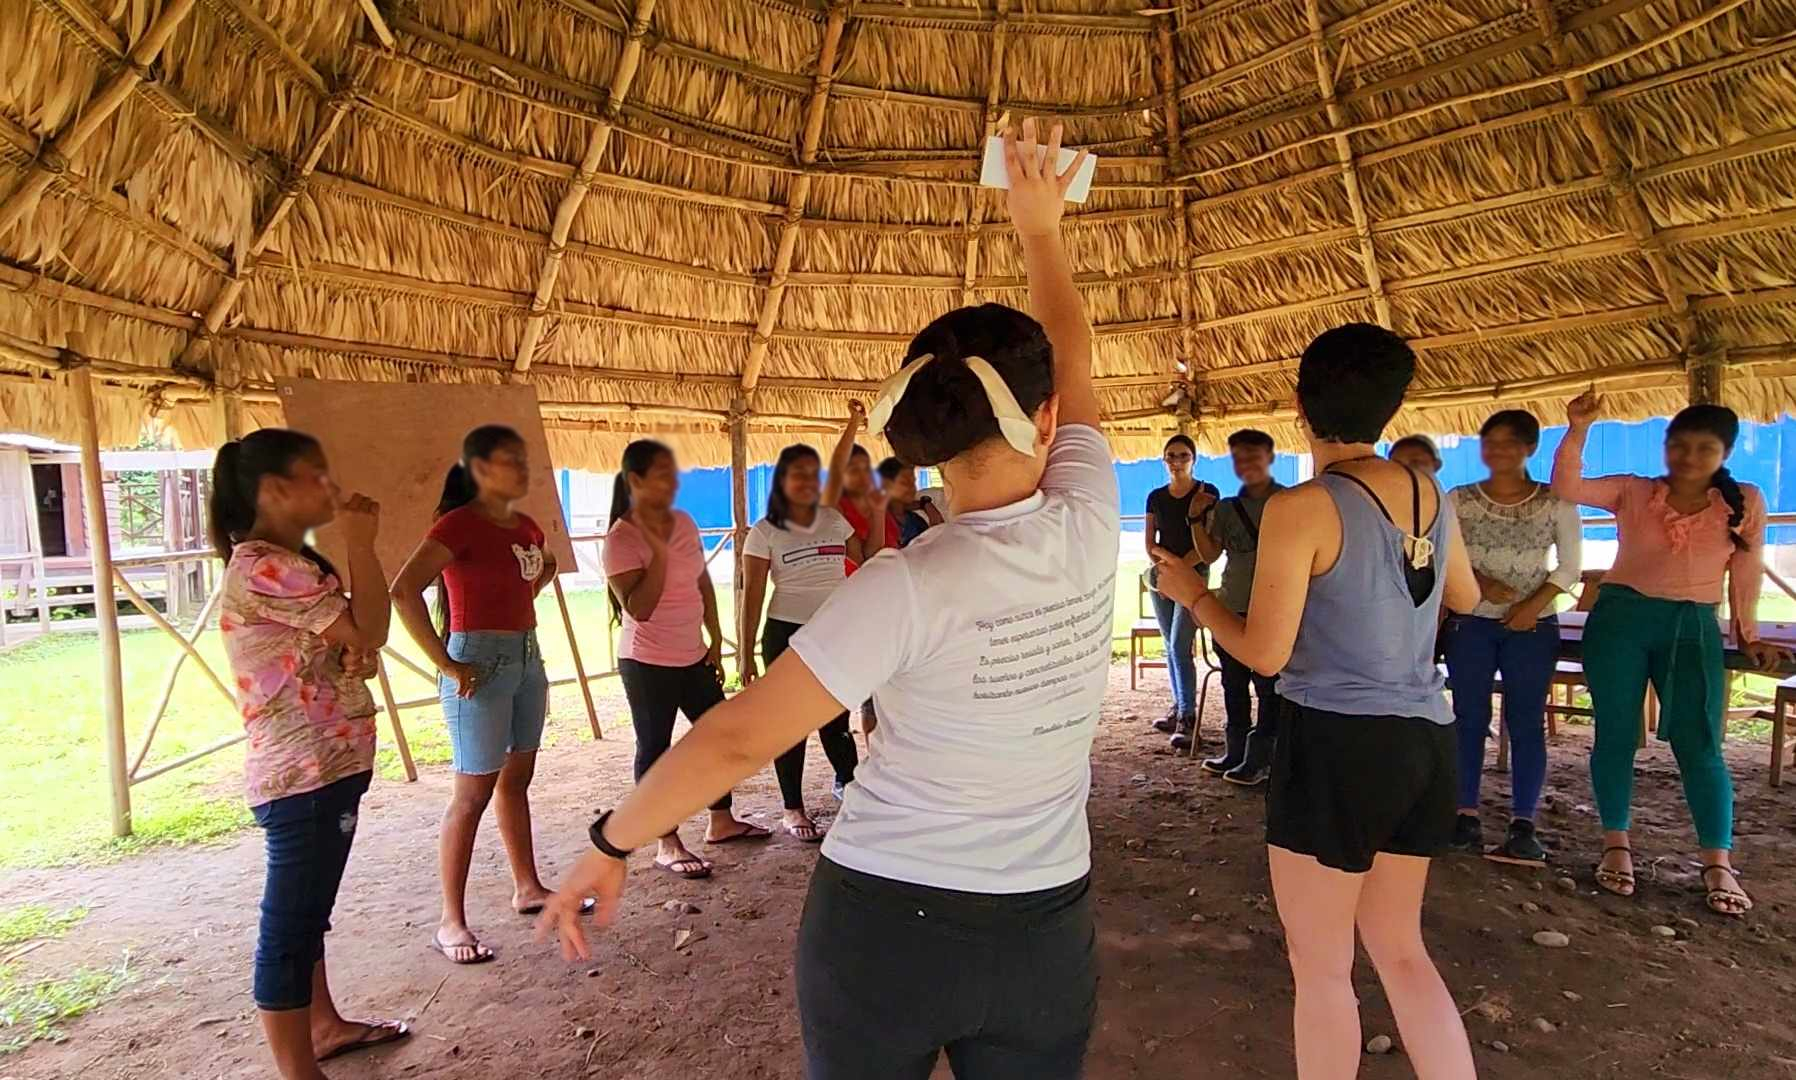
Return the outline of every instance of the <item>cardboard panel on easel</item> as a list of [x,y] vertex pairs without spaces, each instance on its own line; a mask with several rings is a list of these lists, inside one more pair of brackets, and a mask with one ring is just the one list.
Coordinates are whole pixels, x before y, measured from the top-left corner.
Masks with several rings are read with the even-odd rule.
[[[533,518],[546,534],[546,547],[564,573],[575,566],[535,391],[528,385],[453,385],[410,383],[372,383],[282,378],[276,383],[287,426],[316,436],[322,443],[334,479],[346,493],[361,492],[382,504],[377,551],[388,578],[394,576],[431,526],[447,469],[459,459],[461,441],[468,430],[486,424],[501,424],[517,430],[528,446],[532,484],[519,509]],[[315,540],[347,578],[347,558],[333,528],[326,527]]]

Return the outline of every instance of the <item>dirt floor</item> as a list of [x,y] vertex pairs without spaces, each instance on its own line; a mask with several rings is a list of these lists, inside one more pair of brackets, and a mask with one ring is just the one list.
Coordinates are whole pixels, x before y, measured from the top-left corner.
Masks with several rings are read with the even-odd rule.
[[[447,777],[437,768],[416,785],[381,783],[368,797],[329,947],[334,983],[352,1011],[411,1017],[419,1034],[406,1045],[333,1064],[332,1077],[630,1077],[634,1080],[793,1078],[802,1073],[789,956],[814,849],[789,840],[711,850],[719,871],[708,883],[635,873],[619,921],[590,965],[567,966],[510,912],[504,858],[489,824],[476,851],[470,910],[501,959],[488,967],[452,968],[427,947],[437,900],[434,842]],[[1595,894],[1589,870],[1600,845],[1583,764],[1589,731],[1577,727],[1556,741],[1544,825],[1557,867],[1538,874],[1461,857],[1436,865],[1426,917],[1427,939],[1464,1010],[1484,1077],[1796,1078],[1796,1021],[1783,1007],[1796,993],[1796,788],[1768,789],[1762,744],[1735,744],[1730,753],[1739,789],[1739,860],[1760,906],[1745,922],[1727,922],[1703,909],[1673,760],[1659,745],[1641,755],[1636,846],[1645,883],[1633,901]],[[1098,1079],[1291,1075],[1291,989],[1262,846],[1263,797],[1213,780],[1146,729],[1159,698],[1131,692],[1119,667],[1094,758],[1092,805],[1103,989],[1088,1075]],[[130,955],[139,978],[122,996],[68,1027],[69,1040],[0,1059],[0,1078],[271,1077],[246,990],[263,861],[260,836],[250,832],[223,846],[149,854],[90,870],[21,873],[0,881],[0,896],[94,909],[77,931],[26,958],[33,971]],[[628,736],[546,755],[533,791],[542,863],[549,878],[583,852],[585,823],[630,783]],[[1370,966],[1358,971],[1366,1038],[1396,1030]],[[772,824],[779,804],[770,769],[738,790],[738,808]],[[1412,1076],[1400,1049],[1363,1059],[1362,1077]],[[1494,842],[1508,791],[1504,776],[1487,777],[1487,830]],[[814,741],[809,773],[815,806],[831,805]],[[1569,935],[1570,947],[1549,951],[1530,939],[1543,928]],[[689,900],[701,914],[676,917],[662,908],[669,899]],[[699,931],[683,950],[674,947],[680,929]],[[1215,694],[1205,732],[1219,730]]]

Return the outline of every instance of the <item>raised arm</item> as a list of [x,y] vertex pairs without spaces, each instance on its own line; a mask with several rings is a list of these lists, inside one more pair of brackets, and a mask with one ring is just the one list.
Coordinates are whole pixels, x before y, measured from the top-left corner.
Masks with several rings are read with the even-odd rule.
[[833,508],[838,506],[841,498],[843,474],[851,457],[858,435],[866,420],[866,407],[860,400],[851,400],[849,404],[850,417],[832,453],[821,498],[821,506]]
[[1056,172],[1063,128],[1056,123],[1050,133],[1045,160],[1041,154],[1034,119],[1025,120],[1020,141],[1013,132],[1006,132],[1005,145],[1010,188],[1007,202],[1023,251],[1032,315],[1042,324],[1053,350],[1055,391],[1059,397],[1059,423],[1099,427],[1101,413],[1092,379],[1092,334],[1082,298],[1077,289],[1060,231],[1067,189],[1089,155],[1083,150],[1064,172]]
[[391,611],[384,572],[375,550],[374,542],[378,531],[379,503],[357,493],[342,501],[337,514],[347,541],[352,588],[349,609],[322,632],[327,640],[366,652],[376,652],[387,643],[390,630]]
[[1602,398],[1593,391],[1588,391],[1568,404],[1568,429],[1555,454],[1551,485],[1554,494],[1564,501],[1616,511],[1630,477],[1585,478],[1583,471],[1583,453],[1588,429],[1601,416]]

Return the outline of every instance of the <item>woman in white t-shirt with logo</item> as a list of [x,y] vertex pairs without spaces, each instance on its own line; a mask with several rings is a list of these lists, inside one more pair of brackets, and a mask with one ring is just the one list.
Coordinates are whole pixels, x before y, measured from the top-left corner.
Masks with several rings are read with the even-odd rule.
[[1027,271],[1033,317],[995,303],[949,312],[918,333],[868,419],[906,463],[941,467],[950,493],[950,520],[901,551],[881,552],[838,589],[756,684],[714,711],[589,831],[597,851],[580,861],[539,925],[560,934],[567,955],[589,956],[579,897],[599,896],[601,925],[616,915],[629,853],[871,694],[880,710],[876,752],[857,771],[813,876],[799,935],[796,980],[809,1080],[925,1077],[944,1048],[960,1080],[1069,1080],[1080,1075],[1096,1001],[1095,936],[1090,895],[1089,754],[1106,688],[1120,527],[1118,487],[1092,381],[1090,329],[1059,233],[1064,194],[1086,155],[1057,176],[1041,163],[1058,161],[1058,128],[1043,157],[1030,122],[1020,144],[1008,134],[1009,207]]
[[[846,579],[845,564],[854,530],[840,511],[821,504],[821,458],[815,449],[801,444],[787,447],[780,454],[773,473],[766,514],[751,530],[744,545],[746,579],[739,631],[740,674],[745,689],[759,677],[754,651],[758,638],[769,667],[787,650],[791,639]],[[815,844],[824,835],[807,813],[802,788],[807,739],[802,739],[774,761],[784,804],[783,826],[794,838]],[[859,758],[847,711],[819,729],[819,739],[835,773],[835,789],[838,799],[854,777]],[[765,637],[759,633],[768,579],[774,584],[771,603],[767,605]]]

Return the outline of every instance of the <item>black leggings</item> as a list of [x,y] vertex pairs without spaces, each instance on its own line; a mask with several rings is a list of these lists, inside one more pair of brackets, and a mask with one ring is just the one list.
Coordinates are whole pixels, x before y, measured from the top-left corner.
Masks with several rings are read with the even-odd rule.
[[[631,659],[621,659],[618,667],[630,709],[636,740],[634,771],[638,782],[670,746],[677,713],[684,712],[690,723],[695,724],[704,713],[726,700],[715,669],[703,662],[683,667],[672,667],[642,663]],[[733,796],[727,791],[710,809],[718,811],[730,810]]]
[[[858,749],[849,726],[849,714],[845,712],[819,729],[819,740],[840,784],[845,785],[852,782],[858,762]],[[775,759],[775,769],[786,810],[804,810],[803,779],[807,740],[800,740],[798,744]],[[791,637],[802,627],[798,624],[768,619],[762,641],[763,662],[769,667],[788,648]]]

